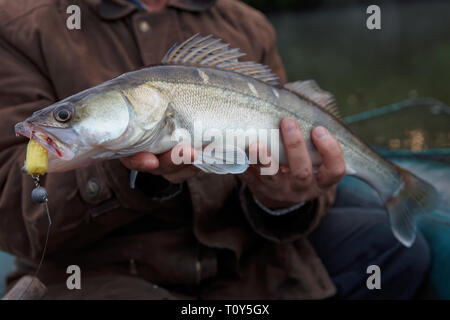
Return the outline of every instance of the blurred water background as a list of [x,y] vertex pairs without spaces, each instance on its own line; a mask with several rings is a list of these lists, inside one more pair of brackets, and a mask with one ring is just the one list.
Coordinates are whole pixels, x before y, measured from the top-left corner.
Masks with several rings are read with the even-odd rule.
[[[450,1],[435,1],[431,0],[409,1],[308,0],[304,1],[294,0],[271,1],[267,0],[246,0],[247,3],[265,12],[277,31],[278,47],[290,81],[298,80],[315,79],[321,87],[335,94],[341,114],[345,117],[411,98],[432,97],[450,105]],[[450,148],[450,117],[442,117],[431,112],[423,112],[422,108],[409,108],[393,116],[388,115],[370,128],[368,122],[363,121],[350,126],[367,142],[391,149],[407,149],[419,151],[429,148]],[[370,4],[378,4],[381,10],[381,30],[369,30],[366,26],[367,15],[366,10]]]

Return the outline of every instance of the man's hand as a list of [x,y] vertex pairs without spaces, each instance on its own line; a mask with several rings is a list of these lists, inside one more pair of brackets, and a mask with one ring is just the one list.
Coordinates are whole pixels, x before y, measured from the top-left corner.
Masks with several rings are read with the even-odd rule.
[[[173,163],[171,156],[172,150],[171,150],[159,155],[147,152],[142,152],[130,157],[122,158],[120,160],[127,168],[141,172],[147,172],[156,175],[160,175],[170,182],[173,183],[180,183],[197,174],[201,170],[190,164],[183,164],[177,165]],[[180,156],[182,156],[184,152],[190,152],[191,158],[191,163],[196,159],[196,155],[194,149],[187,150],[180,146]]]
[[[281,124],[282,136],[286,151],[289,167],[280,166],[280,169],[276,175],[260,175],[260,165],[252,165],[241,177],[248,185],[254,196],[265,206],[272,209],[287,208],[301,202],[311,200],[316,198],[338,183],[345,174],[345,161],[339,144],[324,127],[317,127],[312,131],[311,138],[322,159],[322,163],[317,172],[313,173],[312,164],[303,135],[296,120],[292,118],[284,118]],[[249,152],[259,152],[261,147],[261,154],[269,157],[266,147],[254,144],[249,147]],[[269,163],[265,166],[270,167],[271,163],[264,159],[263,163]]]

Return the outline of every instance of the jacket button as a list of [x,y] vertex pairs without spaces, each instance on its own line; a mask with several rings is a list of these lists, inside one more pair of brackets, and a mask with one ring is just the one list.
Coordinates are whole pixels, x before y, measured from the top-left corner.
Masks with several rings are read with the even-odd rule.
[[100,190],[100,186],[98,181],[96,178],[92,178],[88,180],[86,186],[86,191],[88,196],[93,197],[97,196]]
[[140,31],[144,33],[147,33],[151,28],[148,22],[144,21],[140,21],[138,26]]

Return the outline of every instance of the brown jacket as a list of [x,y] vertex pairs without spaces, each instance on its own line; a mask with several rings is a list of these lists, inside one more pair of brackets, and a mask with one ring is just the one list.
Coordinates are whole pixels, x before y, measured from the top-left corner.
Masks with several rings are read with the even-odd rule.
[[[139,189],[133,191],[128,187],[129,171],[117,161],[107,161],[100,164],[64,173],[47,174],[41,181],[49,193],[49,206],[53,222],[47,255],[39,277],[47,284],[66,282],[66,266],[74,264],[80,265],[84,276],[107,273],[130,274],[163,286],[182,288],[197,288],[196,295],[206,298],[323,298],[334,294],[335,289],[326,271],[305,237],[317,224],[333,200],[331,195],[326,195],[283,217],[271,217],[260,210],[253,202],[248,190],[235,176],[221,176],[201,174],[189,180],[179,195],[166,199],[178,186],[169,186],[154,176],[142,175]],[[42,253],[48,222],[43,206],[31,202],[30,193],[34,186],[30,177],[21,173],[25,155],[26,139],[14,136],[13,125],[29,116],[32,112],[70,95],[126,72],[157,63],[174,43],[179,43],[195,33],[212,34],[223,39],[247,54],[244,58],[266,64],[285,81],[285,74],[276,49],[274,29],[262,14],[235,0],[201,1],[169,1],[167,8],[157,13],[148,13],[123,0],[32,0],[12,1],[0,0],[0,248],[21,258],[21,273],[26,264],[35,265]],[[66,25],[66,7],[76,3],[81,9],[81,30],[67,30]],[[148,191],[161,184],[170,191],[165,195],[162,190]]]

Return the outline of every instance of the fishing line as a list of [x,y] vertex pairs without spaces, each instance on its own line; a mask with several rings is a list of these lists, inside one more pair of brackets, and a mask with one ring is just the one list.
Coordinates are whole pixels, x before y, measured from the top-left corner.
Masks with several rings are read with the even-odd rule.
[[18,300],[22,300],[23,297],[27,292],[32,285],[38,274],[42,266],[47,249],[50,231],[52,223],[51,217],[49,212],[48,201],[48,194],[45,188],[40,186],[39,176],[32,176],[36,187],[32,192],[32,198],[34,202],[40,203],[44,203],[47,216],[48,220],[48,226],[42,254],[39,263],[31,281],[21,294]]

